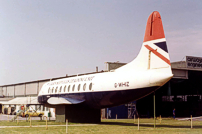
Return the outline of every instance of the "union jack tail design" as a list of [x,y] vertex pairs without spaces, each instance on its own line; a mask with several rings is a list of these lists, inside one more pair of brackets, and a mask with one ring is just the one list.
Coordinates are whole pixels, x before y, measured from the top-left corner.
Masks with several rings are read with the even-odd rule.
[[165,36],[162,23],[161,17],[159,13],[160,12],[154,11],[149,17],[147,22],[144,39],[141,50],[140,51],[138,55],[133,61],[122,67],[117,69],[116,71],[127,70],[135,69],[140,70],[156,69],[165,68],[169,68],[169,70],[171,70],[170,67],[171,67],[169,55],[166,42]]

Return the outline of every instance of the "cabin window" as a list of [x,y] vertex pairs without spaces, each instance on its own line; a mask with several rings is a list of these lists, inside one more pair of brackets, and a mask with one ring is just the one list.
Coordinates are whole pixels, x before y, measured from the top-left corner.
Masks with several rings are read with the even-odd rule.
[[49,86],[48,91],[48,93],[51,93],[51,90]]
[[54,91],[54,86],[52,89],[52,94]]
[[61,85],[59,92],[63,91],[62,90],[62,87]]
[[70,90],[70,84],[68,87],[68,93]]
[[55,93],[57,93],[57,91],[58,87],[55,88]]
[[80,83],[78,86],[78,92],[80,89]]
[[87,90],[86,89],[86,82],[83,86],[83,91]]
[[75,83],[72,88],[72,91],[74,91],[75,87]]
[[90,83],[89,88],[89,90],[92,90],[92,83]]
[[66,86],[65,84],[64,91],[65,93],[66,87]]

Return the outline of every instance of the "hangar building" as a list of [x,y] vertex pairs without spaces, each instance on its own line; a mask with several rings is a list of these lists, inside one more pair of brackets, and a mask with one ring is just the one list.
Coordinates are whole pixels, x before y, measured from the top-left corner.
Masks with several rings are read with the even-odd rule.
[[[172,79],[162,87],[155,92],[156,116],[170,117],[172,116],[172,112],[175,107],[176,111],[176,117],[189,117],[190,115],[197,116],[201,116],[202,114],[202,58],[198,57],[186,56],[186,60],[184,61],[175,62],[171,63],[172,71],[174,75]],[[130,116],[132,110],[136,115],[138,115],[141,117],[153,117],[154,110],[153,106],[153,93],[149,95],[139,100],[138,100],[132,104],[127,104],[119,106],[115,108],[112,108],[106,109],[106,118],[115,118],[116,113],[119,113],[118,117],[124,117],[133,118],[133,116]],[[107,68],[110,70],[120,66],[116,65],[117,64],[122,65],[124,64],[114,63],[109,63],[110,66],[111,64],[111,68]],[[135,105],[132,108],[131,105]],[[126,112],[120,112],[120,110]]]
[[[172,116],[172,111],[175,107],[176,111],[176,117],[189,117],[190,115],[197,116],[201,116],[202,114],[202,58],[198,57],[196,57],[186,56],[186,61],[175,62],[171,63],[172,69],[174,76],[169,82],[162,87],[156,91],[156,115],[158,116],[160,115],[166,117]],[[140,115],[141,116],[153,116],[153,94],[149,95],[144,98],[137,101],[137,108]]]
[[[162,87],[156,91],[156,112],[157,116],[161,115],[162,116],[172,116],[172,111],[175,107],[177,117],[184,116],[188,116],[191,114],[194,116],[198,116],[202,115],[202,85],[201,87],[202,79],[202,58],[196,57],[187,56],[185,61],[175,62],[171,63],[172,69],[174,76],[169,82]],[[3,103],[13,99],[14,98],[23,97],[27,97],[27,100],[29,100],[29,97],[36,97],[38,94],[43,84],[46,82],[57,79],[77,76],[75,75],[73,76],[68,76],[35,81],[20,83],[5,85],[0,86],[0,112],[7,113],[6,109],[8,109],[8,107],[18,107],[15,105],[9,105],[6,107]],[[128,116],[117,116],[120,117],[132,118],[135,110],[137,109],[138,115],[142,117],[146,117],[153,116],[153,94],[151,94],[135,102],[129,104],[125,104],[122,108],[125,112],[120,112]],[[106,62],[107,67],[106,72],[118,68],[126,63],[122,63],[114,62],[116,63]],[[109,109],[104,109],[102,112],[102,118],[108,118],[109,113]],[[110,109],[111,114],[117,113],[116,111],[121,109],[117,108],[112,108],[114,109]],[[43,107],[40,109],[48,112],[50,109]],[[54,115],[56,110],[52,109],[50,114]],[[35,107],[37,110],[37,105]],[[93,72],[96,73],[98,72]]]

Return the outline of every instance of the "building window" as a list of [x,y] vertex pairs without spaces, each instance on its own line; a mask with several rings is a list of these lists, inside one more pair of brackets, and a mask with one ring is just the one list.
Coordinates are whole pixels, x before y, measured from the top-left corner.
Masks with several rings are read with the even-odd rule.
[[83,91],[87,90],[86,89],[86,82],[83,86]]
[[92,83],[90,83],[89,88],[89,90],[92,90]]
[[64,91],[65,93],[66,87],[66,86],[65,84]]
[[78,92],[80,89],[80,83],[78,86]]
[[75,83],[72,88],[72,91],[74,91],[75,87]]
[[68,87],[68,93],[70,90],[70,84]]

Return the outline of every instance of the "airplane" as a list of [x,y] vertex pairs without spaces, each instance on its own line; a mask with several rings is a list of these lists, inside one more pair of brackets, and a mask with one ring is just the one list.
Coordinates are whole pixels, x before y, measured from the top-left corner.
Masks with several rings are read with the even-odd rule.
[[148,19],[143,43],[141,49],[139,53],[135,59],[129,63],[119,68],[109,72],[98,73],[60,79],[48,82],[43,85],[38,95],[38,102],[48,107],[60,105],[83,105],[87,107],[95,109],[99,109],[111,107],[116,106],[134,101],[144,97],[152,93],[159,88],[169,81],[173,76],[171,69],[171,65],[164,32],[161,17],[159,12],[155,11],[151,13]]

